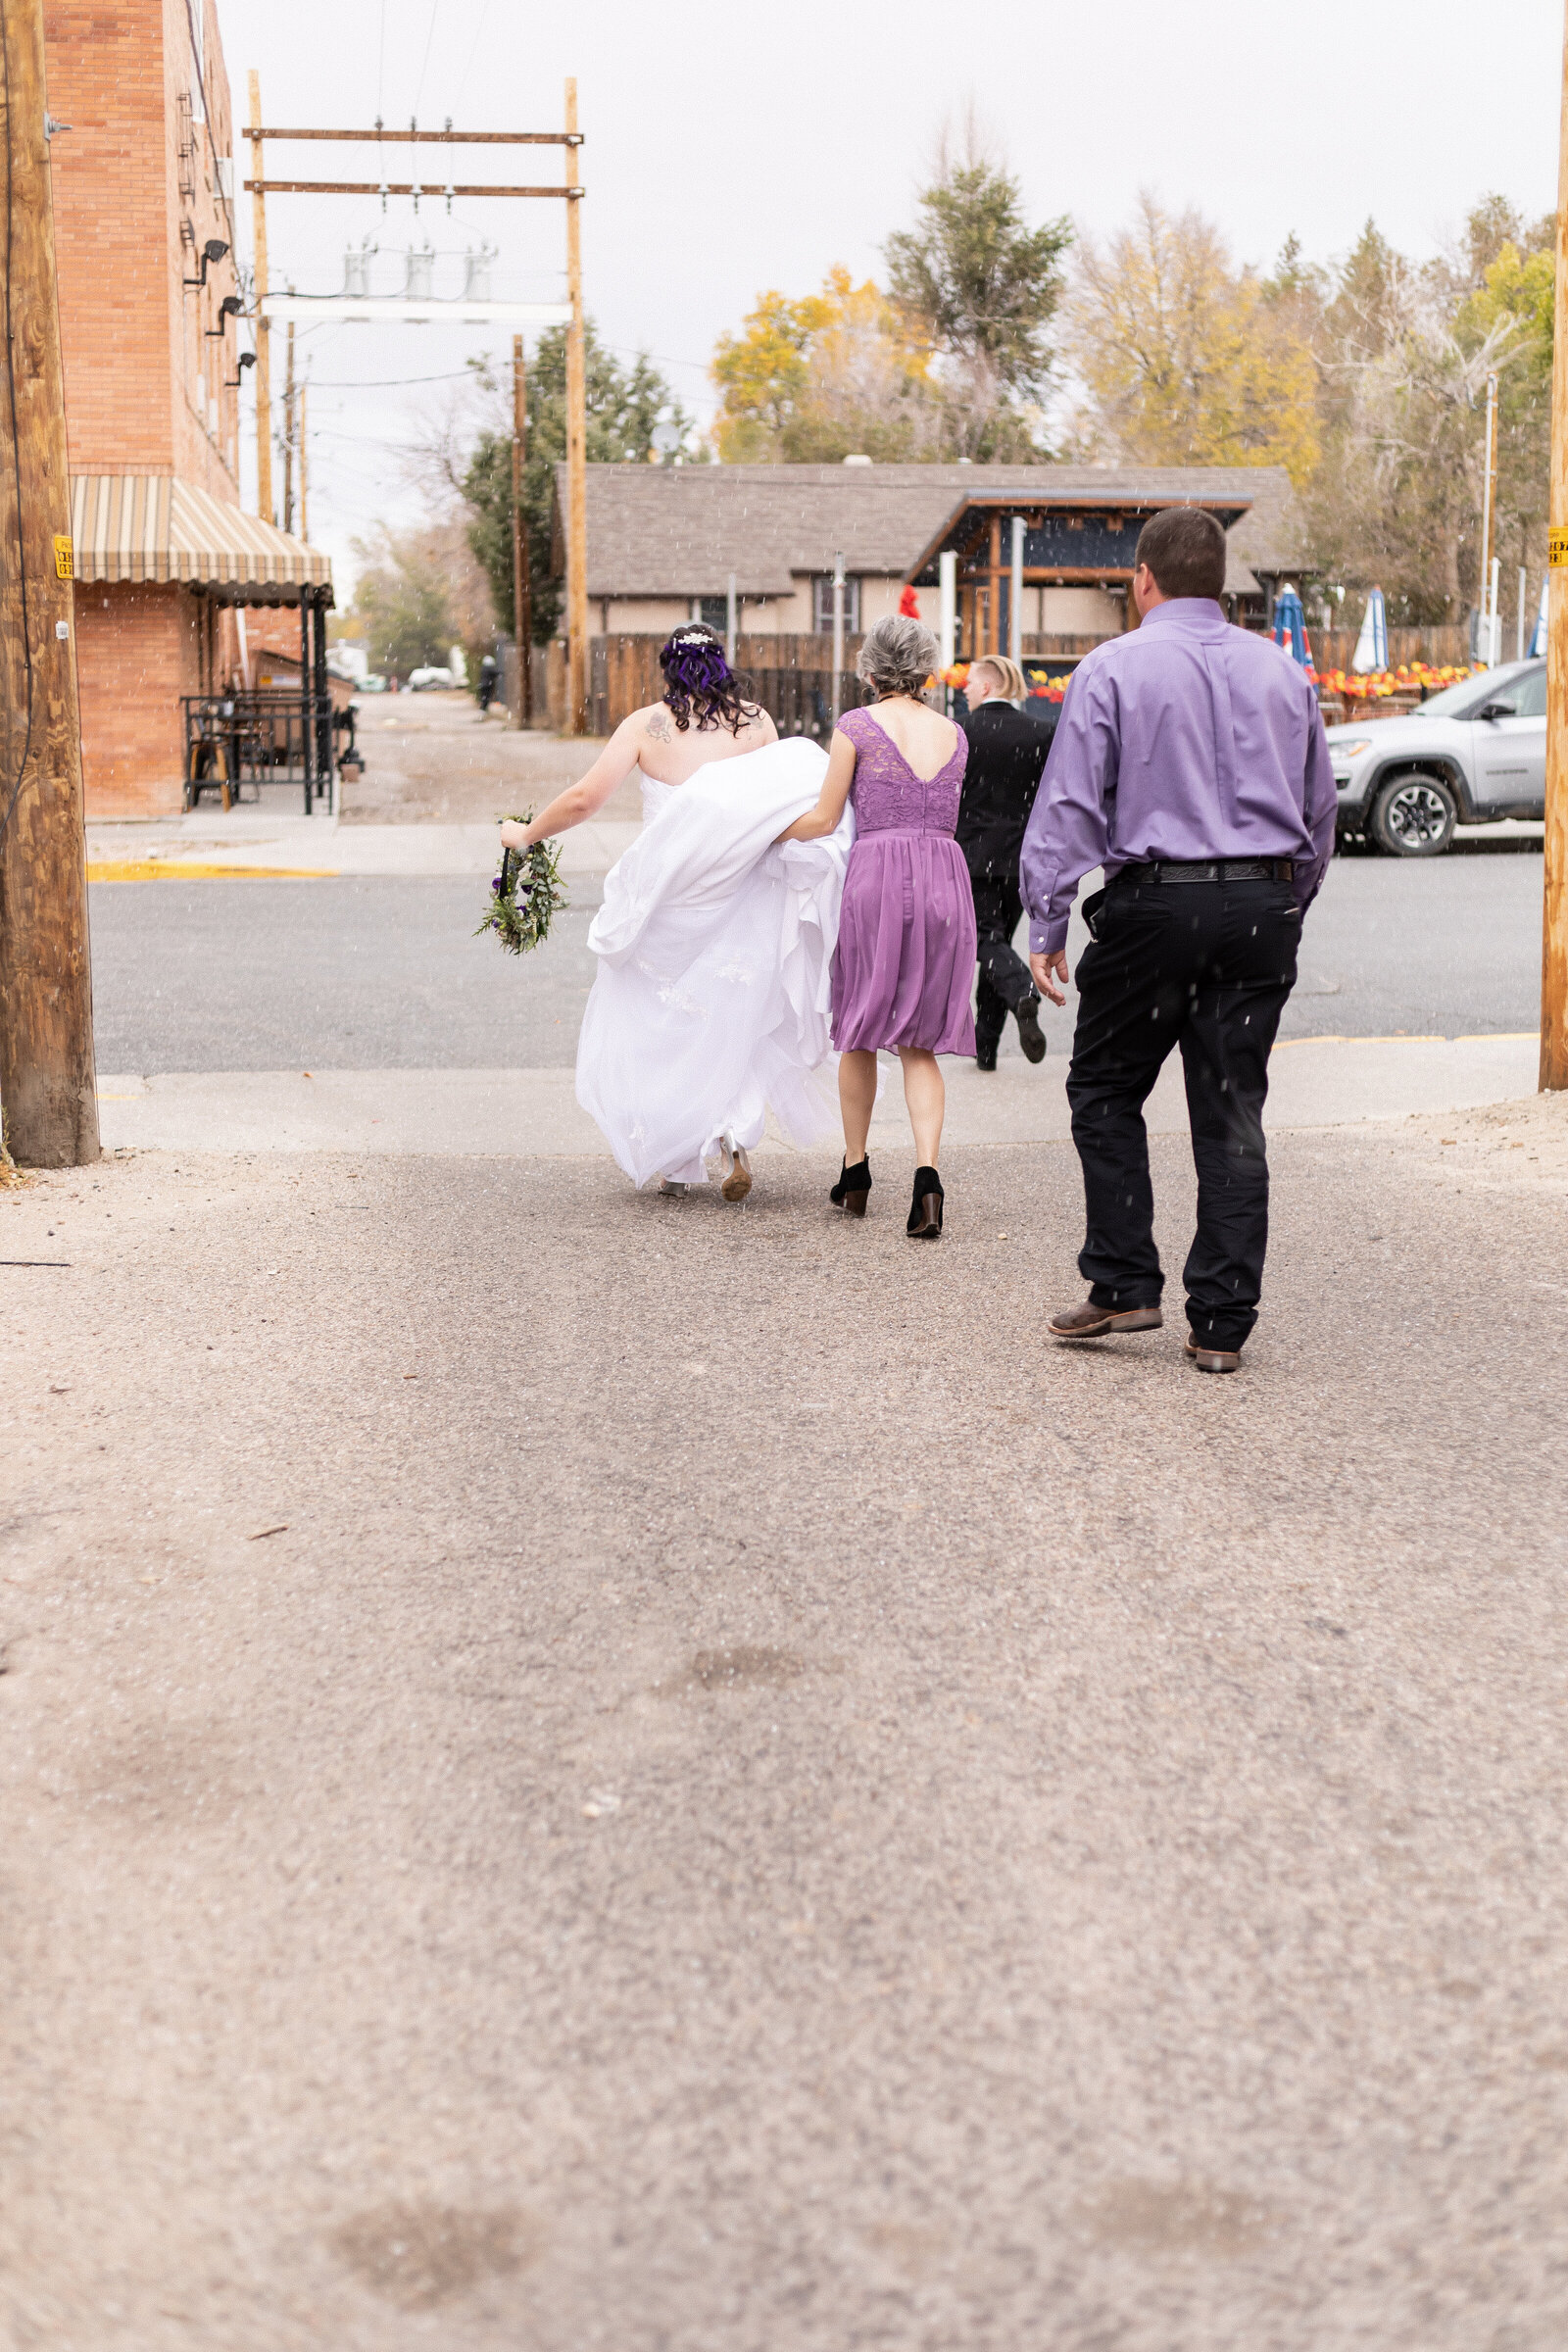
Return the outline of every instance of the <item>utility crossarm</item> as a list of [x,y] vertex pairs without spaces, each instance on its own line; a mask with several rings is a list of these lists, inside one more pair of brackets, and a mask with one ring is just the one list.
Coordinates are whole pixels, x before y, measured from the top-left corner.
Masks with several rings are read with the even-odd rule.
[[569,305],[494,301],[447,300],[412,300],[399,297],[277,296],[269,294],[249,316],[274,321],[495,324],[550,326],[569,323],[573,315]]
[[568,132],[487,132],[424,131],[412,127],[408,129],[379,129],[273,128],[261,127],[242,134],[252,139],[296,141],[426,143],[433,145],[478,144],[527,144],[558,145],[572,148],[583,144],[583,134]]
[[448,183],[441,181],[400,183],[258,179],[246,178],[243,189],[257,194],[303,193],[428,197],[564,198],[580,200],[585,190],[579,185],[507,185],[491,183]]
[[[582,187],[576,78],[564,81],[565,121],[560,132],[458,132],[448,119],[441,130],[422,130],[416,120],[396,130],[377,120],[371,127],[268,126],[262,121],[259,76],[249,74],[250,121],[238,133],[250,140],[252,174],[242,185],[253,197],[255,249],[253,305],[257,350],[258,503],[264,519],[271,520],[270,466],[270,337],[272,322],[336,320],[564,325],[566,462],[568,492],[566,601],[568,729],[574,734],[586,733],[589,713],[586,574],[586,382],[580,239]],[[410,198],[454,199],[562,199],[565,208],[566,306],[362,297],[272,297],[269,281],[265,201],[269,194],[374,196]],[[566,180],[562,184],[520,185],[421,182],[275,179],[265,176],[264,150],[268,140],[409,146],[408,169],[419,170],[418,146],[439,149],[470,144],[562,147]],[[519,664],[527,661],[527,649],[519,647]]]

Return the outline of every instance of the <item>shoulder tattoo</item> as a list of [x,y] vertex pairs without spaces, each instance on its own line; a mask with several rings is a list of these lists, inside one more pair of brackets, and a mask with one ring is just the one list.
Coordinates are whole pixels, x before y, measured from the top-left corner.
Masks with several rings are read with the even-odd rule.
[[652,739],[662,742],[669,742],[673,736],[669,715],[662,707],[652,712],[645,722],[645,732]]

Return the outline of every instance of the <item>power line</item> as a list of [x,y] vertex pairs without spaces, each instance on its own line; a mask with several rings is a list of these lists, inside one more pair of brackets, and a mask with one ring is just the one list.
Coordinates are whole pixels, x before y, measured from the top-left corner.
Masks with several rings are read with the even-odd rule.
[[472,375],[473,369],[466,368],[460,370],[411,378],[389,379],[313,379],[320,389],[370,389],[393,388],[408,385],[421,385],[460,380]]
[[413,112],[416,118],[427,69],[435,24],[441,0],[432,0],[432,8],[425,48],[419,78],[416,89]]
[[474,62],[488,10],[489,0],[482,0],[473,42],[459,85],[458,98],[462,97]]

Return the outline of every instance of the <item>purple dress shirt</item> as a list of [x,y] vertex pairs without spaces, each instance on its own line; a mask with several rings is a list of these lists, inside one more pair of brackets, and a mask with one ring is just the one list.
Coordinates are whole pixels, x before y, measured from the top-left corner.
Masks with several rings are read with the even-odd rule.
[[1065,947],[1070,912],[1081,877],[1098,865],[1109,876],[1127,862],[1287,858],[1296,861],[1296,889],[1303,911],[1316,894],[1333,850],[1337,798],[1321,714],[1305,673],[1273,640],[1229,624],[1217,601],[1188,597],[1152,608],[1139,628],[1095,648],[1070,680],[1020,855],[1020,890],[1030,917],[1030,953],[1054,953]]

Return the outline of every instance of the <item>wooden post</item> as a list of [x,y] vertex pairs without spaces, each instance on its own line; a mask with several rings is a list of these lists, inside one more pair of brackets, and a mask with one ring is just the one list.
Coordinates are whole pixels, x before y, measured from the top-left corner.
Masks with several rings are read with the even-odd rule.
[[[1557,332],[1553,359],[1548,530],[1547,719],[1540,1088],[1552,1091],[1568,1090],[1568,332]],[[1568,320],[1568,13],[1566,9],[1559,146],[1559,195],[1555,246],[1555,295],[1558,320]]]
[[[576,736],[589,731],[588,634],[586,568],[586,397],[580,233],[581,194],[566,198],[567,292],[572,315],[566,333],[566,410],[567,515],[566,583],[568,656],[567,670],[567,732]],[[565,79],[565,131],[576,134],[578,126],[576,79]],[[581,189],[580,147],[567,148],[567,186]]]
[[294,525],[294,448],[295,434],[294,321],[287,323],[283,433],[283,489],[281,526],[285,532],[292,533]]
[[530,554],[526,524],[522,511],[522,494],[526,448],[526,387],[524,347],[521,333],[514,337],[514,429],[512,463],[514,602],[514,631],[518,670],[516,727],[521,730],[532,719],[531,663],[531,602]]
[[1009,659],[1021,666],[1022,657],[1022,621],[1025,537],[1025,523],[1022,517],[1015,515],[1011,521],[1008,648]]
[[1000,516],[994,514],[990,522],[989,561],[989,608],[985,634],[987,643],[977,650],[988,654],[1002,652],[1000,615],[1002,571],[1002,541]]
[[298,393],[298,457],[299,478],[299,536],[302,541],[308,541],[307,384],[301,383]]
[[9,232],[0,239],[0,276],[10,363],[0,393],[0,1101],[9,1148],[20,1162],[44,1166],[83,1164],[99,1156],[93,1040],[78,700],[74,645],[73,552],[44,73],[43,0],[7,0],[0,17],[4,54],[0,97],[9,178]]
[[1485,640],[1484,661],[1488,666],[1495,666],[1497,662],[1492,549],[1492,540],[1495,504],[1496,466],[1497,375],[1492,371],[1487,378],[1487,397],[1480,593],[1481,613]]
[[269,288],[265,197],[260,186],[265,177],[263,143],[257,135],[263,122],[257,71],[251,70],[248,74],[252,178],[257,184],[253,194],[254,300],[256,351],[257,470],[258,515],[265,521],[273,522],[270,399],[270,331],[264,311]]
[[842,675],[844,657],[846,570],[843,551],[835,551],[834,558],[832,611],[832,662],[833,672],[830,701],[832,725],[836,728],[841,711]]

